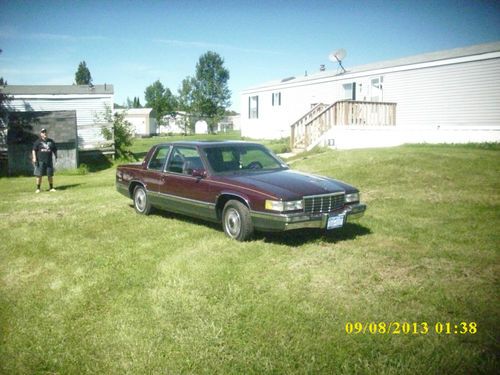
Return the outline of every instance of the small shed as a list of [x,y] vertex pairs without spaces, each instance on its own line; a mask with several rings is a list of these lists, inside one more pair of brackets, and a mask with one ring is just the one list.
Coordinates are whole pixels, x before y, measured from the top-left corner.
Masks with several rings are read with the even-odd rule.
[[195,123],[195,133],[198,134],[208,134],[208,126],[207,122],[203,120],[200,120]]
[[153,108],[130,108],[128,109],[116,109],[115,113],[124,113],[124,120],[129,122],[133,127],[135,136],[142,137],[148,137],[157,134],[157,125],[156,120],[153,115]]

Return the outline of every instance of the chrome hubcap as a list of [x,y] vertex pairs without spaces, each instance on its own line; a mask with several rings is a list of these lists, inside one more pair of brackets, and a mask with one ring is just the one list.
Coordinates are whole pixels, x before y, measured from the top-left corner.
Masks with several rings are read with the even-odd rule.
[[145,210],[146,202],[146,198],[144,190],[141,189],[136,192],[135,199],[136,208],[141,212],[142,212]]
[[238,211],[232,208],[230,208],[226,211],[225,220],[225,225],[226,231],[230,236],[234,238],[235,237],[239,234],[241,226],[241,219],[239,214]]

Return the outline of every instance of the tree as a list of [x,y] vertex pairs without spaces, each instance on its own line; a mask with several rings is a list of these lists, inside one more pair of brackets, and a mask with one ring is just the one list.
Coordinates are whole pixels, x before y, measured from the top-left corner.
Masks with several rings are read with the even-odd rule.
[[194,96],[194,92],[196,88],[196,80],[192,77],[187,76],[182,82],[181,86],[178,91],[178,110],[188,112],[193,112]]
[[116,158],[129,158],[132,154],[128,149],[132,144],[132,140],[134,136],[133,128],[131,123],[125,120],[126,112],[117,112],[112,117],[111,112],[112,111],[107,109],[105,117],[112,125],[111,129],[104,127],[102,129],[102,133],[106,140],[114,140]]
[[131,101],[129,97],[127,97],[126,104],[126,108],[142,108],[142,106],[138,97],[134,97]]
[[[3,93],[3,91],[0,91],[0,128],[4,126],[7,122],[7,116],[9,109],[9,105],[8,105],[10,100],[9,96]],[[7,81],[4,81],[3,77],[0,77],[0,86],[7,86]],[[2,51],[0,48],[0,53],[2,53]]]
[[145,93],[146,107],[153,108],[155,115],[156,120],[158,125],[162,125],[164,122],[164,117],[167,115],[175,115],[176,112],[177,102],[175,97],[169,89],[164,87],[162,83],[158,80],[146,88]]
[[230,77],[229,71],[223,66],[224,60],[215,52],[209,51],[201,56],[196,66],[195,87],[193,93],[193,106],[199,115],[206,118],[211,131],[213,131],[215,126],[224,115],[226,109],[230,104],[231,93],[228,87],[228,81]]
[[133,108],[142,108],[142,105],[141,105],[139,97],[134,97],[133,102],[132,104]]
[[194,123],[192,123],[193,118],[192,114],[195,112],[194,103],[194,94],[196,87],[196,80],[192,77],[186,77],[182,82],[178,92],[177,102],[177,106],[178,110],[186,113],[186,117],[184,117],[181,127],[183,130],[184,134],[187,134],[189,130],[194,131]]
[[75,74],[75,81],[77,85],[91,85],[92,83],[92,79],[91,74],[87,66],[85,61],[81,61],[79,65],[77,70]]

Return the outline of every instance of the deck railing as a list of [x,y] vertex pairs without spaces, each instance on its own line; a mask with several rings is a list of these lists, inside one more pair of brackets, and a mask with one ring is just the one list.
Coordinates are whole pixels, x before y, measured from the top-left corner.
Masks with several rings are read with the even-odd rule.
[[340,125],[344,126],[353,125],[380,126],[392,126],[396,124],[396,103],[355,101],[349,100],[342,100],[329,105],[323,104],[319,104],[298,120],[291,127],[291,145],[292,149],[304,149],[316,143],[322,135],[334,126]]

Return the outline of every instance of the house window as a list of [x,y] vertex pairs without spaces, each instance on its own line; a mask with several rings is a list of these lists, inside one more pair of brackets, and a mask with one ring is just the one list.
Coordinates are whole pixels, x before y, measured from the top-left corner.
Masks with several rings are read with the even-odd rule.
[[380,78],[375,78],[371,80],[371,83],[372,87],[379,89],[381,88]]
[[272,93],[272,106],[281,106],[281,92],[274,92],[276,93]]
[[249,98],[249,118],[252,119],[257,119],[258,117],[258,96],[252,96],[250,97]]
[[354,82],[351,83],[343,84],[344,94],[344,99],[351,100],[356,100],[356,83]]

